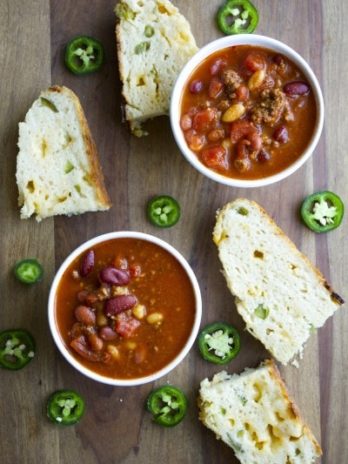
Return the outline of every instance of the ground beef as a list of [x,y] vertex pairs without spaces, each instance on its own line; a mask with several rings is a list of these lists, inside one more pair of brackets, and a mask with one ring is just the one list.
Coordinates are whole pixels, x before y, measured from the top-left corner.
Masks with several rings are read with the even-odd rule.
[[242,81],[242,79],[236,71],[229,69],[224,71],[223,72],[221,78],[226,88],[227,94],[230,98],[234,98],[236,89],[241,85]]
[[231,105],[231,101],[229,100],[221,100],[218,104],[218,109],[222,111],[226,111]]
[[265,123],[271,126],[273,126],[278,122],[282,115],[286,106],[286,97],[284,93],[279,89],[268,89],[261,92],[261,100],[251,111],[251,117],[252,121],[256,124],[261,124]]

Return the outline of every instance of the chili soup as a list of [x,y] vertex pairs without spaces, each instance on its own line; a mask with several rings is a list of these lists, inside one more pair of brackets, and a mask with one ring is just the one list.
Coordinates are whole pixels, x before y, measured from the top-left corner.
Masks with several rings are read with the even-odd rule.
[[170,252],[153,242],[132,237],[130,238],[115,238],[95,244],[74,259],[61,276],[55,294],[55,324],[67,350],[83,366],[99,375],[113,379],[135,379],[148,376],[162,369],[174,360],[186,345],[192,333],[196,317],[196,298],[191,279],[183,266]]
[[197,66],[187,81],[182,94],[180,125],[188,146],[206,167],[224,176],[237,179],[262,179],[278,173],[284,170],[300,158],[312,139],[316,127],[317,111],[315,98],[309,82],[296,64],[287,57],[275,51],[253,45],[236,45],[218,51],[210,55]]

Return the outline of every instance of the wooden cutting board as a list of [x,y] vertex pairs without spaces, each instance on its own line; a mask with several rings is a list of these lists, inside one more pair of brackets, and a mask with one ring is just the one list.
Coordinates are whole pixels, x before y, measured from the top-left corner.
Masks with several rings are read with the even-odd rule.
[[[247,366],[254,367],[268,355],[261,345],[243,330],[244,324],[237,314],[221,273],[216,251],[211,239],[215,211],[229,200],[242,196],[254,199],[264,206],[291,238],[322,270],[337,291],[343,294],[347,265],[346,219],[339,230],[318,237],[301,225],[298,216],[299,204],[305,195],[321,189],[329,189],[338,193],[347,204],[348,197],[346,144],[348,96],[345,77],[348,73],[348,2],[309,0],[254,0],[261,14],[258,32],[281,40],[293,47],[309,61],[322,84],[326,106],[325,131],[311,161],[288,179],[266,188],[243,190],[221,186],[201,176],[183,159],[173,139],[167,118],[158,118],[149,124],[150,136],[142,139],[133,138],[121,122],[120,89],[115,54],[113,0],[0,0],[0,27],[2,42],[0,50],[0,220],[1,242],[0,265],[0,328],[25,327],[33,333],[37,342],[37,356],[28,367],[18,372],[0,371],[0,447],[2,464],[49,464],[82,462],[86,464],[146,464],[150,463],[185,464],[236,463],[232,450],[220,442],[198,422],[196,400],[200,380],[220,370],[200,359],[195,347],[177,369],[157,384],[168,380],[183,388],[190,400],[188,416],[179,427],[167,430],[154,425],[144,409],[144,400],[154,385],[126,389],[100,385],[82,376],[65,362],[54,346],[47,324],[47,295],[54,272],[68,253],[85,240],[104,232],[126,229],[148,232],[166,240],[179,249],[190,262],[198,277],[203,295],[203,324],[220,319],[233,323],[242,333],[242,350],[240,356],[227,367],[230,372],[239,372]],[[14,178],[18,124],[39,92],[51,83],[67,85],[79,95],[98,146],[109,192],[114,206],[109,212],[45,220],[40,224],[34,220],[20,221],[17,206],[17,191]],[[299,368],[289,367],[281,370],[294,397],[324,449],[323,464],[348,463],[347,416],[348,380],[348,319],[344,307],[309,341]],[[99,38],[105,46],[107,61],[101,73],[85,77],[75,77],[65,70],[62,60],[64,46],[71,36],[86,34]],[[44,411],[47,395],[59,388],[75,388],[86,398],[88,412],[77,427],[61,428],[47,422]],[[222,0],[184,1],[173,1],[188,18],[200,47],[221,35],[214,24],[214,15]],[[145,219],[144,206],[150,196],[163,193],[174,195],[182,205],[182,220],[173,229],[161,230],[152,227]],[[36,256],[45,266],[45,279],[39,284],[27,289],[14,280],[11,270],[15,260]]]

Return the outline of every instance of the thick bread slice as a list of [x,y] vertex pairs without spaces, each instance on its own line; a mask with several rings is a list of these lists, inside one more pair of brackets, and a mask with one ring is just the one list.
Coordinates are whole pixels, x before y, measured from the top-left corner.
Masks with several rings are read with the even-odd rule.
[[169,0],[121,0],[116,6],[115,10],[118,20],[116,27],[116,37],[120,76],[123,84],[122,92],[126,103],[125,108],[125,115],[130,124],[133,133],[138,136],[147,134],[141,129],[141,121],[161,115],[168,114],[171,93],[178,74],[189,59],[198,50],[188,22],[173,5]]
[[229,288],[236,299],[237,310],[244,319],[248,331],[262,342],[278,361],[286,365],[296,355],[301,355],[304,344],[315,329],[321,327],[343,301],[338,295],[334,293],[322,275],[296,247],[257,203],[244,199],[236,199],[218,212],[213,238],[218,248],[224,274]]
[[296,406],[289,397],[287,390],[273,361],[267,360],[256,369],[247,369],[240,375],[235,374],[231,375],[224,371],[215,375],[211,381],[204,379],[201,384],[198,402],[200,411],[199,416],[200,420],[222,440],[231,447],[242,464],[309,464],[314,462],[322,453],[320,446],[308,427],[301,418]]
[[108,210],[111,205],[104,183],[103,175],[98,159],[98,154],[83,111],[78,98],[72,91],[65,87],[54,86],[42,92],[27,113],[24,122],[19,124],[19,134],[16,178],[19,192],[19,203],[21,207],[21,218],[28,218],[35,213],[37,221],[50,216],[62,214],[68,215],[79,214],[89,211]]

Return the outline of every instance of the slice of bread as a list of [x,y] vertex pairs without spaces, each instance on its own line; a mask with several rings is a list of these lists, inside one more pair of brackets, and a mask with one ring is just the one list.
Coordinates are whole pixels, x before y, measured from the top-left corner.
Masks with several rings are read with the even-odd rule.
[[286,236],[283,232],[257,203],[244,199],[237,199],[218,211],[213,239],[218,248],[219,254],[227,284],[235,299],[238,311],[245,321],[247,330],[262,342],[277,360],[286,365],[296,355],[301,355],[303,346],[314,330],[322,326],[325,322],[344,301],[334,293],[322,275]]
[[24,123],[19,123],[19,134],[16,178],[19,192],[19,203],[21,207],[21,218],[28,218],[35,214],[38,221],[50,216],[63,214],[68,215],[79,214],[89,211],[107,210],[112,206],[104,185],[103,175],[98,159],[98,154],[83,111],[78,98],[72,91],[65,87],[54,86],[43,92],[33,104],[26,115]]
[[126,103],[125,108],[125,115],[133,133],[138,136],[146,135],[141,126],[141,122],[160,115],[168,114],[171,93],[178,74],[189,59],[198,50],[188,22],[173,5],[169,0],[121,0],[116,6],[115,11],[118,19],[116,27],[116,38],[120,77],[123,84],[122,93]]
[[242,464],[309,464],[314,462],[322,453],[320,446],[308,427],[301,418],[296,406],[289,397],[287,390],[273,361],[267,360],[256,369],[247,369],[240,375],[235,374],[231,375],[224,371],[215,375],[210,382],[207,378],[201,382],[198,402],[200,420],[222,440],[234,450],[236,456]]

